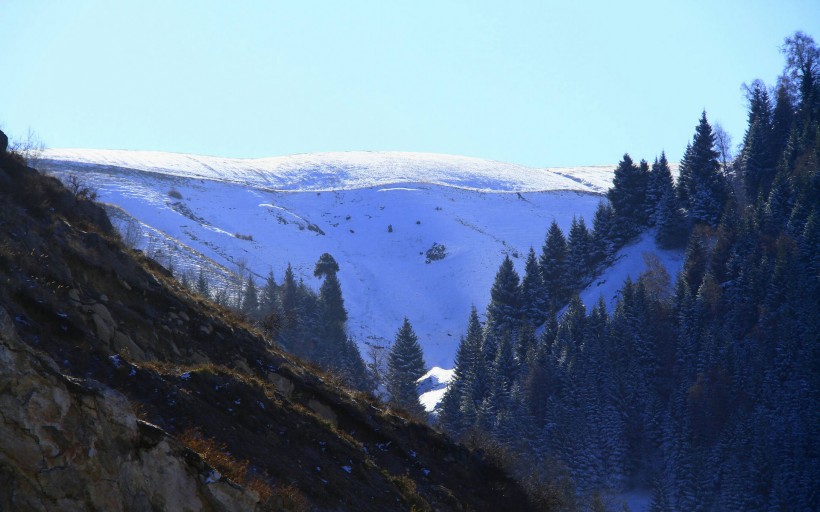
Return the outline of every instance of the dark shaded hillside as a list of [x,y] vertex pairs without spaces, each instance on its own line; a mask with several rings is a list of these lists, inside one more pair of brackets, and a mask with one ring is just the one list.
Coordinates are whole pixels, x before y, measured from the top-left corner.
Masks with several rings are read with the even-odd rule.
[[[18,355],[0,365],[0,483],[0,508],[7,510],[50,509],[70,503],[72,509],[110,508],[138,510],[169,506],[152,486],[168,478],[152,475],[138,493],[95,490],[101,480],[126,481],[125,469],[135,460],[148,460],[147,450],[170,446],[163,454],[184,462],[202,505],[188,504],[196,509],[242,508],[262,493],[257,508],[295,509],[338,510],[535,510],[522,487],[485,458],[421,424],[382,407],[370,397],[345,391],[335,380],[286,355],[230,313],[185,291],[156,263],[124,248],[100,207],[66,190],[57,180],[43,176],[7,155],[0,170],[0,312],[5,321],[0,336],[5,353]],[[84,404],[88,394],[98,403],[117,402],[117,407],[97,407],[90,416],[44,413],[55,399],[45,398],[32,410],[31,389],[17,385],[22,374],[38,376],[70,396],[70,404]],[[229,459],[223,471],[258,491],[248,494],[208,471],[199,458],[166,433],[181,438],[218,466],[219,456]],[[15,434],[36,427],[55,440],[57,448],[33,453]],[[105,428],[105,443],[82,430],[122,420],[129,424],[126,436]],[[244,500],[234,499],[213,485],[221,485]],[[134,425],[126,421],[134,412],[142,420]],[[62,468],[58,484],[51,468]],[[29,423],[14,419],[24,413]],[[16,363],[29,365],[24,373]],[[208,491],[218,498],[202,498]],[[80,405],[67,409],[82,412]]]

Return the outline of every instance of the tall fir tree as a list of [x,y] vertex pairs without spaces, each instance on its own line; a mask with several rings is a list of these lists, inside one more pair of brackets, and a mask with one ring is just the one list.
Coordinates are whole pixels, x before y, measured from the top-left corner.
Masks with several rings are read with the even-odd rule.
[[591,277],[593,272],[591,258],[592,237],[587,228],[583,217],[576,219],[574,216],[572,222],[569,232],[567,247],[567,282],[569,290],[576,291],[586,285]]
[[210,297],[209,283],[205,275],[203,267],[200,266],[197,279],[196,286],[196,292],[203,297]]
[[647,202],[648,224],[654,227],[657,223],[657,214],[660,203],[665,193],[669,190],[674,190],[674,182],[665,152],[662,152],[660,158],[656,158],[649,174],[647,185]]
[[253,320],[257,320],[259,312],[259,299],[258,290],[253,275],[249,273],[243,295],[241,310],[244,315]]
[[747,201],[754,203],[760,195],[767,196],[775,173],[776,160],[771,151],[772,118],[769,97],[764,83],[757,79],[748,90],[749,101],[748,128],[745,134],[741,154],[740,164],[744,183],[744,191]]
[[614,173],[613,185],[606,194],[615,212],[614,235],[616,245],[620,246],[640,232],[646,225],[648,220],[647,216],[646,199],[649,174],[646,162],[642,161],[640,166],[636,166],[629,155],[625,154]]
[[388,357],[386,383],[386,387],[390,397],[390,403],[420,417],[424,416],[424,409],[419,400],[417,381],[424,375],[425,371],[422,349],[408,319],[405,318],[402,325],[398,331]]
[[522,309],[521,310],[522,318],[533,325],[540,325],[546,317],[548,307],[546,298],[547,294],[544,285],[537,257],[533,248],[530,246],[525,266],[525,271],[524,276],[521,282],[520,293]]
[[687,212],[688,216],[696,223],[702,223],[713,227],[718,224],[728,193],[728,188],[718,160],[719,153],[714,148],[715,142],[713,133],[704,110],[698,124],[692,143],[688,146],[681,164],[677,190],[681,205]]
[[487,329],[491,329],[496,336],[500,336],[504,333],[517,333],[522,315],[522,305],[519,287],[519,277],[509,256],[505,256],[505,258],[500,266],[491,289],[491,299],[487,309]]
[[563,305],[567,297],[567,269],[566,265],[567,251],[566,238],[557,223],[553,220],[547,234],[540,258],[539,263],[550,309],[557,310]]
[[273,272],[271,269],[266,277],[264,284],[261,289],[259,304],[261,317],[266,317],[279,310],[279,287],[275,281]]
[[593,219],[593,223],[591,247],[591,262],[594,267],[608,261],[614,254],[616,249],[613,236],[614,222],[614,212],[610,204],[606,201],[602,201],[598,205]]

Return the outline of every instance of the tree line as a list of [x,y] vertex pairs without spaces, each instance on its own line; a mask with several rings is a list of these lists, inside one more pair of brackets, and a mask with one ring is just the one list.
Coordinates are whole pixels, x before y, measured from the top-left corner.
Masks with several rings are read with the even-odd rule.
[[[676,510],[819,510],[820,500],[816,486],[820,478],[820,352],[820,50],[811,38],[799,32],[784,42],[785,69],[773,90],[758,80],[748,87],[749,121],[738,155],[730,160],[721,153],[716,134],[703,111],[674,181],[664,153],[651,165],[624,156],[615,171],[613,186],[595,215],[592,233],[586,233],[582,220],[573,222],[567,242],[555,223],[550,227],[539,259],[531,249],[521,280],[508,257],[502,262],[493,285],[484,322],[473,307],[455,357],[455,377],[443,399],[438,419],[440,427],[460,439],[484,435],[519,457],[525,470],[551,474],[561,467],[577,488],[576,498],[591,506],[595,492],[651,485],[653,512]],[[625,282],[611,312],[602,299],[588,311],[577,293],[618,249],[649,228],[662,248],[685,247],[685,265],[673,284],[663,266],[652,260],[641,277]]]

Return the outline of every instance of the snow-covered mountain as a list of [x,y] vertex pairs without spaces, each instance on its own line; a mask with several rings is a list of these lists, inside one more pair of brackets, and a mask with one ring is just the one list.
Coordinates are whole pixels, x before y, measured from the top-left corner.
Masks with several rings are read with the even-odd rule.
[[[404,317],[408,317],[420,339],[428,365],[449,369],[472,304],[483,312],[489,300],[489,291],[502,257],[509,254],[521,274],[529,247],[539,251],[553,218],[566,233],[574,216],[583,216],[590,226],[594,211],[611,182],[614,166],[538,169],[459,156],[393,152],[356,152],[313,154],[249,160],[151,152],[96,150],[47,150],[40,167],[62,178],[74,173],[99,192],[99,200],[111,204],[113,216],[144,250],[167,256],[177,272],[195,271],[203,264],[223,275],[240,267],[250,269],[260,280],[271,271],[279,282],[289,261],[306,283],[318,288],[312,269],[321,253],[330,252],[340,264],[339,276],[349,317],[349,330],[361,345],[392,340]],[[601,292],[610,300],[626,273],[643,270],[642,263],[631,264],[611,280],[605,277],[593,284],[606,287],[590,291],[583,296],[591,305]],[[436,244],[444,247],[444,259],[430,260],[426,254]],[[648,238],[640,250],[655,250]]]

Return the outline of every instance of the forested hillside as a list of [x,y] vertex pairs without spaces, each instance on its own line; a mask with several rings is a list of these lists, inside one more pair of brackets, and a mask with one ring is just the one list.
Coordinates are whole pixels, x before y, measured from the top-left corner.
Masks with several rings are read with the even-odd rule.
[[[507,259],[500,265],[483,324],[473,309],[456,356],[455,377],[442,402],[440,427],[459,438],[486,437],[520,457],[522,470],[550,472],[557,462],[577,487],[579,504],[603,507],[602,493],[650,487],[651,511],[742,510],[818,511],[820,478],[820,222],[820,50],[810,37],[798,32],[782,46],[787,65],[774,88],[756,80],[746,88],[749,103],[748,126],[737,156],[728,160],[719,151],[715,133],[704,111],[682,160],[676,184],[663,154],[651,165],[624,156],[616,170],[608,204],[598,209],[591,234],[581,222],[574,223],[567,237],[553,224],[539,257],[531,253],[522,279]],[[618,249],[649,229],[662,247],[686,247],[684,270],[672,278],[656,263],[636,280],[626,281],[612,313],[602,301],[588,311],[576,294]]]

